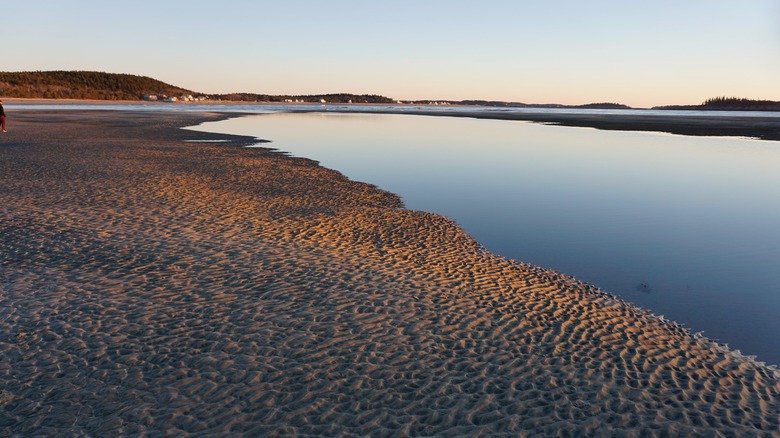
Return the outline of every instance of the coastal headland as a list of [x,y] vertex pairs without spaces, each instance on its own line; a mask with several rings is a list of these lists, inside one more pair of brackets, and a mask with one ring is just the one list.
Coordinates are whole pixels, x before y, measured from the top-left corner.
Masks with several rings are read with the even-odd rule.
[[780,430],[780,372],[572,278],[492,255],[446,217],[404,209],[399,197],[308,161],[269,149],[244,147],[258,142],[253,138],[178,129],[232,116],[220,113],[147,111],[38,111],[14,111],[8,133],[0,137],[0,396],[0,435],[177,435],[181,434],[312,435],[483,435],[705,435],[773,436]]

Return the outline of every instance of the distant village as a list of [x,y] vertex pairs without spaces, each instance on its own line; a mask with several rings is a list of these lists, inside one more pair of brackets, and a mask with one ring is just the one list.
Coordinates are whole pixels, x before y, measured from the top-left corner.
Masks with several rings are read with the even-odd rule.
[[208,96],[199,96],[195,97],[191,95],[183,95],[178,97],[174,96],[160,95],[143,95],[142,99],[146,101],[152,101],[175,102],[195,102],[206,101],[210,100]]
[[[188,95],[174,96],[163,95],[143,95],[142,99],[146,101],[173,102],[180,102],[184,103],[189,102],[222,101],[222,99],[215,99],[205,95],[199,96]],[[452,103],[445,101],[405,101],[397,100],[393,102],[399,104],[413,104],[436,105],[449,105]],[[316,101],[309,101],[302,99],[285,99],[280,101],[286,103],[316,103]],[[343,103],[351,104],[355,103],[351,99],[346,102],[336,100],[329,102],[327,99],[321,98],[318,103]],[[357,102],[360,103],[369,103],[367,102]]]

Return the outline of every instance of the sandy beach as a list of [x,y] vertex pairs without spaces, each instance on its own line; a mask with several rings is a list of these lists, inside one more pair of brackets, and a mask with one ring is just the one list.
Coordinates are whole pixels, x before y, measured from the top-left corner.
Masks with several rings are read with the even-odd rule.
[[234,435],[267,436],[582,436],[777,436],[780,430],[780,372],[567,276],[490,254],[446,217],[404,209],[398,197],[305,160],[262,148],[244,148],[256,139],[177,129],[230,116],[216,113],[101,111],[16,111],[8,115],[8,133],[0,137],[0,401],[0,436]]

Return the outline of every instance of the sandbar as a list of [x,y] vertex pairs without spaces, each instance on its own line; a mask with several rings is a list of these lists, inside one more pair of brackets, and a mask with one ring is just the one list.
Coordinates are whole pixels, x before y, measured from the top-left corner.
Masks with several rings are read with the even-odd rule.
[[243,147],[258,143],[254,138],[178,129],[235,115],[212,113],[147,111],[14,111],[7,134],[0,137],[0,407],[0,435],[114,436],[118,435],[523,436],[617,435],[630,436],[776,436],[780,427],[780,371],[568,276],[490,254],[447,217],[405,209],[397,195],[354,181],[309,159],[295,158],[270,149]]

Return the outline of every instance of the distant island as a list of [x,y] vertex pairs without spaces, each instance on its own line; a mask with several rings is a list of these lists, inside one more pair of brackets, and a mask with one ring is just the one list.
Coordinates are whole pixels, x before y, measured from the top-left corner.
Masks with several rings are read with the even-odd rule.
[[660,110],[716,110],[721,111],[725,110],[730,111],[780,111],[780,102],[776,101],[762,100],[755,100],[732,97],[715,97],[707,100],[699,105],[678,105],[653,107],[653,109]]
[[491,101],[479,100],[464,100],[462,101],[454,101],[448,103],[462,105],[485,106],[497,107],[520,108],[571,108],[594,109],[632,109],[629,106],[617,103],[593,103],[582,105],[545,104],[530,104],[518,102]]
[[[578,105],[546,104],[533,104],[488,100],[416,100],[402,101],[379,95],[342,93],[310,95],[275,95],[241,92],[222,94],[212,94],[195,91],[172,85],[146,76],[88,71],[28,71],[24,72],[0,72],[0,96],[15,98],[105,100],[190,102],[195,101],[263,102],[277,103],[402,104],[425,105],[454,105],[522,108],[626,109],[632,108],[624,104],[607,102]],[[654,110],[719,110],[742,111],[780,111],[780,101],[755,100],[732,97],[717,97],[707,100],[699,105],[674,105],[653,107]]]

